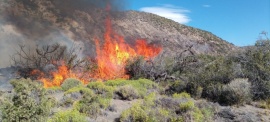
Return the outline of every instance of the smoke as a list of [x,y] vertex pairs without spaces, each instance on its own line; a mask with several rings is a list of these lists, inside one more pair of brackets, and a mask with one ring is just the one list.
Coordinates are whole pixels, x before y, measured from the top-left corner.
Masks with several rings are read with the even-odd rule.
[[[0,0],[0,38],[1,36],[0,45],[0,55],[1,59],[0,64],[0,68],[10,66],[11,62],[10,56],[14,54],[18,48],[18,45],[24,45],[30,49],[33,49],[41,45],[49,45],[54,43],[58,43],[66,46],[69,48],[76,47],[84,49],[81,52],[93,52],[94,45],[90,43],[92,37],[88,37],[93,35],[95,28],[100,27],[102,22],[97,22],[90,18],[104,18],[104,13],[111,14],[103,11],[107,8],[109,8],[113,11],[116,11],[125,9],[126,1],[124,0],[7,0]],[[88,28],[83,27],[87,26]],[[83,54],[79,55],[82,56]]]

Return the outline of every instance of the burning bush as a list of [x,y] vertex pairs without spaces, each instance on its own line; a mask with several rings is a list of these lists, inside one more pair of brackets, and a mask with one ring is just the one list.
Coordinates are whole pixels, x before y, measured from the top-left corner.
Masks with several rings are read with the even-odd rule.
[[35,51],[27,51],[24,46],[20,45],[20,49],[13,57],[13,61],[15,66],[19,67],[19,74],[20,76],[25,78],[29,78],[42,81],[44,85],[45,88],[49,87],[60,86],[66,78],[72,77],[80,79],[84,84],[90,76],[86,74],[94,70],[95,64],[90,60],[82,59],[78,58],[78,55],[76,49],[68,49],[64,46],[62,46],[58,44],[53,44],[55,45],[49,45],[41,47],[37,47]]

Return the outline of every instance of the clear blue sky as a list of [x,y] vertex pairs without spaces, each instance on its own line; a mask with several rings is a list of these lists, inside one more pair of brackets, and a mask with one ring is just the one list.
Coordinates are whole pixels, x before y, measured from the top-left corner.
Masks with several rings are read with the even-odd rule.
[[227,41],[239,46],[253,45],[259,36],[259,32],[265,31],[269,33],[268,38],[270,34],[270,0],[129,0],[129,5],[128,9],[153,13],[172,19],[180,23],[190,26],[198,28],[209,31]]

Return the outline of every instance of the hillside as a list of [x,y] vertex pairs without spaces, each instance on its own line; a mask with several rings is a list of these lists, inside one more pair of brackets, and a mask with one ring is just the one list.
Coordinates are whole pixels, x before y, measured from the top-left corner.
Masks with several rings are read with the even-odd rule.
[[[202,53],[213,54],[225,53],[236,48],[235,46],[209,32],[195,28],[180,24],[171,20],[149,13],[130,11],[119,12],[115,11],[107,12],[102,9],[94,7],[92,8],[80,7],[66,3],[67,4],[60,4],[59,1],[44,0],[34,1],[27,0],[23,2],[16,0],[12,0],[10,1],[2,1],[0,5],[1,7],[1,18],[2,23],[1,27],[3,31],[1,32],[2,37],[7,37],[3,39],[4,41],[9,39],[8,35],[12,35],[14,39],[17,36],[23,37],[22,41],[29,40],[27,43],[34,43],[40,45],[53,42],[63,43],[67,45],[71,45],[75,42],[80,44],[83,43],[84,53],[91,56],[95,55],[94,48],[94,38],[102,38],[105,31],[105,19],[108,15],[112,19],[113,31],[124,37],[126,41],[132,44],[137,39],[146,39],[148,43],[162,44],[165,54],[175,55],[174,54],[183,50],[188,46],[193,45],[194,52],[198,54]],[[14,30],[11,32],[10,27]],[[69,7],[69,9],[65,9],[65,7]],[[12,27],[6,26],[11,25]]]

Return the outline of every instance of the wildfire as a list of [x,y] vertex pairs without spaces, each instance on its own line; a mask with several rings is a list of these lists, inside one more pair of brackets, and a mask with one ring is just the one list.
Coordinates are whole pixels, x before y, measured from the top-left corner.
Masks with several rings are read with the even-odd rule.
[[137,56],[142,56],[146,58],[147,59],[154,57],[160,53],[162,49],[161,47],[153,45],[148,45],[146,41],[144,40],[136,40],[136,44],[133,49],[129,44],[127,44],[123,37],[117,34],[112,30],[111,21],[109,17],[107,17],[106,22],[106,33],[104,34],[104,38],[105,42],[104,42],[103,46],[101,46],[98,39],[95,40],[96,47],[96,51],[97,57],[96,55],[98,66],[97,75],[94,77],[107,80],[108,79],[122,78],[126,78],[130,77],[125,73],[125,67],[128,59],[133,58]]
[[[144,39],[136,40],[135,45],[131,47],[129,44],[127,44],[123,37],[119,35],[112,30],[112,26],[111,22],[110,17],[107,17],[106,22],[106,31],[104,35],[104,43],[100,45],[100,40],[96,39],[95,38],[96,50],[96,56],[97,66],[98,66],[94,73],[90,73],[87,75],[93,77],[91,78],[107,80],[109,79],[124,78],[126,79],[130,77],[125,73],[125,67],[128,59],[130,59],[138,56],[142,56],[146,59],[150,59],[156,56],[161,52],[162,48],[159,46],[153,45],[149,45]],[[80,80],[84,83],[86,84],[89,79],[84,79],[78,76],[82,76],[78,72],[74,73],[70,70],[68,70],[68,67],[64,65],[60,65],[57,69],[57,71],[51,72],[52,78],[45,78],[43,73],[37,70],[35,70],[31,73],[35,74],[39,74],[39,75],[38,79],[44,83],[44,87],[46,88],[56,86],[60,86],[66,78],[76,78]]]
[[80,73],[74,73],[70,70],[68,70],[68,67],[64,65],[62,65],[58,67],[57,71],[51,72],[50,74],[52,75],[52,79],[48,78],[45,78],[45,74],[42,72],[38,70],[33,70],[31,73],[31,75],[36,76],[34,75],[38,76],[38,79],[42,82],[43,82],[45,88],[47,88],[57,86],[61,86],[61,85],[64,81],[65,79],[70,78],[74,78],[78,79],[85,84],[87,83],[87,79],[86,81],[85,79],[80,77]]

